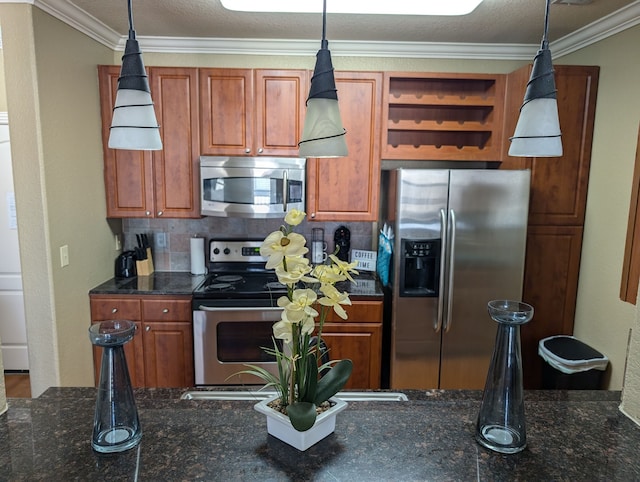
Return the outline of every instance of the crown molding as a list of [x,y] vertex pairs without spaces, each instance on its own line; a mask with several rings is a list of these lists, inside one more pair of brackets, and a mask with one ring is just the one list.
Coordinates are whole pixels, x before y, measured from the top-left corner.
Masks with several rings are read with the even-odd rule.
[[613,13],[564,37],[550,44],[554,58],[562,57],[621,32],[636,25],[640,24],[640,1],[637,0]]
[[[460,59],[530,60],[540,46],[531,44],[480,44],[412,42],[339,41],[330,41],[332,56],[386,57]],[[201,38],[142,37],[137,38],[143,51],[163,53],[190,53],[306,56],[315,54],[319,47],[318,41],[312,40]],[[636,0],[627,6],[585,27],[550,44],[554,59],[562,57],[636,25],[640,24],[640,0]],[[123,51],[127,37],[120,35],[94,17],[65,0],[0,0],[0,3],[25,3],[32,4],[112,50]]]

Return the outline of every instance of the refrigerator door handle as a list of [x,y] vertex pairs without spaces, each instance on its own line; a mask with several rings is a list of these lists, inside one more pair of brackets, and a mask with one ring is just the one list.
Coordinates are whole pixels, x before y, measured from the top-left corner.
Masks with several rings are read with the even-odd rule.
[[[433,327],[435,332],[437,333],[441,330],[443,318],[445,291],[445,276],[446,270],[443,264],[441,262],[439,281],[439,293],[437,311],[437,317]],[[446,212],[444,209],[440,209],[440,225],[441,247],[441,260],[445,260],[447,251],[447,225]]]
[[456,217],[455,212],[452,208],[450,211],[448,229],[449,227],[448,246],[448,254],[447,267],[448,281],[446,290],[447,296],[447,308],[445,321],[443,329],[445,333],[451,329],[452,317],[453,294],[454,274],[455,245],[456,231]]

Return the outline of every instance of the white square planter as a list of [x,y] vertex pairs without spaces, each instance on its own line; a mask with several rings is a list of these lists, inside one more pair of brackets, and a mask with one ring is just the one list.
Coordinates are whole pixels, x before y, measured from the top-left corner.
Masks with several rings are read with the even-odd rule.
[[304,451],[335,431],[335,427],[336,415],[347,407],[348,404],[344,401],[336,398],[329,399],[334,404],[330,409],[318,415],[314,425],[309,430],[302,432],[297,431],[292,425],[288,417],[268,406],[269,403],[279,397],[274,397],[269,399],[258,402],[254,407],[257,411],[266,415],[267,419],[267,429],[268,433],[301,451]]

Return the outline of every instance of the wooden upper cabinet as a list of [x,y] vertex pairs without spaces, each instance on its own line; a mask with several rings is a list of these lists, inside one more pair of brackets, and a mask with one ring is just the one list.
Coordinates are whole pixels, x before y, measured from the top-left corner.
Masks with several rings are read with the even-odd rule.
[[198,218],[200,214],[199,173],[198,85],[197,70],[190,68],[176,68],[154,67],[150,69],[151,90],[156,108],[157,119],[160,126],[163,149],[159,151],[153,151],[153,162],[155,182],[155,210],[156,216],[175,218]]
[[307,159],[307,214],[310,219],[318,221],[375,221],[377,218],[380,171],[380,147],[382,84],[382,72],[342,72],[336,71],[335,76],[341,117],[346,133],[348,157],[339,158]]
[[117,150],[108,148],[108,142],[113,109],[115,102],[120,66],[99,66],[98,70],[102,120],[102,133],[104,160],[104,169],[107,209],[107,217],[145,217],[153,215],[154,201],[154,188],[152,158],[151,151]]
[[501,156],[503,123],[503,106],[505,90],[505,76],[501,74],[472,74],[400,72],[385,74],[383,109],[382,155],[384,159],[462,161],[499,161]]
[[163,143],[162,151],[136,151],[108,149],[108,142],[112,113],[120,70],[119,66],[98,66],[103,130],[104,169],[107,204],[107,217],[118,218],[152,217],[199,218],[198,141],[198,119],[197,115],[198,95],[196,69],[155,67],[148,69],[150,86]]
[[548,158],[513,158],[508,156],[508,136],[513,133],[528,80],[531,66],[527,66],[509,75],[510,79],[509,90],[511,97],[511,107],[506,116],[505,123],[505,139],[503,168],[532,168],[532,184],[530,200],[529,225],[582,225],[584,221],[592,144],[599,71],[599,66],[574,66],[554,65],[560,126],[562,134],[563,156]]
[[200,83],[200,150],[203,155],[249,156],[260,155],[297,157],[298,153],[298,141],[302,131],[306,96],[308,91],[308,73],[304,70],[277,70],[221,69],[199,69]]

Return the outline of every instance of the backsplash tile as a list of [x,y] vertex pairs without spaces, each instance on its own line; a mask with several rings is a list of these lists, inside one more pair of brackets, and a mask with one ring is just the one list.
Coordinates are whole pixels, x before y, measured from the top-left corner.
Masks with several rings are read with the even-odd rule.
[[[268,233],[279,229],[283,219],[256,219],[205,217],[201,219],[157,219],[135,218],[123,219],[123,246],[126,251],[136,246],[135,233],[147,233],[151,237],[154,256],[154,266],[157,271],[179,271],[188,272],[190,268],[190,245],[189,238],[196,236],[204,237],[207,241],[213,238],[234,239],[264,239]],[[334,233],[337,228],[344,225],[351,231],[351,249],[359,249],[368,250],[372,249],[372,234],[373,224],[368,222],[352,222],[348,223],[334,222],[309,222],[304,220],[297,231],[305,235],[310,241],[312,228],[323,227],[329,250],[333,250],[335,246],[333,239]]]

